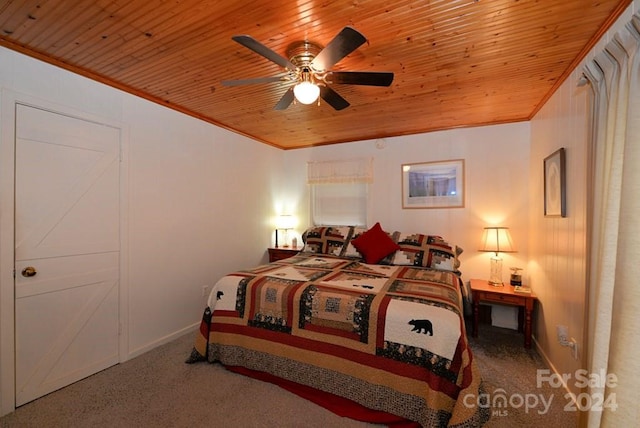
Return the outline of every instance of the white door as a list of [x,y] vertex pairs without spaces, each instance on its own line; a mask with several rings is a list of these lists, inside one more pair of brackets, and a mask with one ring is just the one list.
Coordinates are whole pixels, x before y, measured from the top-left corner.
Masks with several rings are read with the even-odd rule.
[[15,212],[15,249],[16,407],[117,363],[118,355],[119,307],[119,200],[120,129],[28,106],[16,104]]

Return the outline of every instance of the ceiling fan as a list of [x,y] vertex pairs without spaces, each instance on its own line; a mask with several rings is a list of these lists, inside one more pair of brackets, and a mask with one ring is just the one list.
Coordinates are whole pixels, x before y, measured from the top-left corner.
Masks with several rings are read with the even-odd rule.
[[287,51],[289,59],[285,58],[248,35],[235,35],[231,39],[286,69],[284,73],[275,76],[240,80],[233,80],[221,81],[224,86],[232,86],[278,82],[289,82],[293,83],[275,106],[274,110],[285,110],[295,99],[304,104],[311,104],[321,97],[336,110],[341,110],[351,105],[335,91],[328,84],[339,84],[381,86],[390,86],[395,75],[390,72],[338,71],[330,71],[333,66],[364,43],[367,39],[354,28],[347,26],[340,31],[329,43],[325,48],[311,42],[305,41],[296,42],[290,45]]

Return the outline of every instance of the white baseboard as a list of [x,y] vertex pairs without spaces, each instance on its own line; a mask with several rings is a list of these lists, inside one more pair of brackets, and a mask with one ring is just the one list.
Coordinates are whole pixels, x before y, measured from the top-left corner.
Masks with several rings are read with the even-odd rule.
[[538,353],[544,361],[551,371],[553,373],[558,376],[558,380],[562,381],[563,388],[568,395],[567,396],[571,398],[574,402],[574,394],[569,388],[563,376],[558,371],[541,347],[537,341],[535,337],[532,337],[532,341],[535,345],[535,347]]
[[157,347],[176,339],[181,336],[190,332],[195,332],[202,322],[199,321],[175,332],[165,336],[138,348],[130,351],[125,361],[134,358],[147,352]]

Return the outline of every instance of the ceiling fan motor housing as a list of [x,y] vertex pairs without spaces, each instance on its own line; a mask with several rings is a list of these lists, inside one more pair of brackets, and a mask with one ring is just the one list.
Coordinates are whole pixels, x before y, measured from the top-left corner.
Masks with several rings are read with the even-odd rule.
[[[322,47],[314,43],[307,41],[298,41],[298,42],[291,43],[287,49],[287,54],[291,62],[299,68],[309,68],[309,65],[314,58],[322,51]],[[324,70],[316,70],[320,72]]]

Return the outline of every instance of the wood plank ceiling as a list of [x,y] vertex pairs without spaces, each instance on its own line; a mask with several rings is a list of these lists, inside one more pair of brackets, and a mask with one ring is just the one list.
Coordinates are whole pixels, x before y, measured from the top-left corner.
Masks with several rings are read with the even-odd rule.
[[[451,128],[529,120],[623,10],[631,0],[334,0],[59,0],[5,0],[0,3],[0,45],[13,49],[282,149],[288,149],[420,133]],[[368,39],[366,43],[335,65],[333,70],[394,72],[395,78],[390,87],[330,85],[352,105],[338,112],[322,101],[319,105],[292,104],[286,111],[272,109],[291,83],[280,82],[236,87],[221,86],[223,80],[275,76],[284,69],[231,40],[231,36],[246,33],[286,58],[288,44],[305,39],[324,46],[346,25],[354,27]]]

